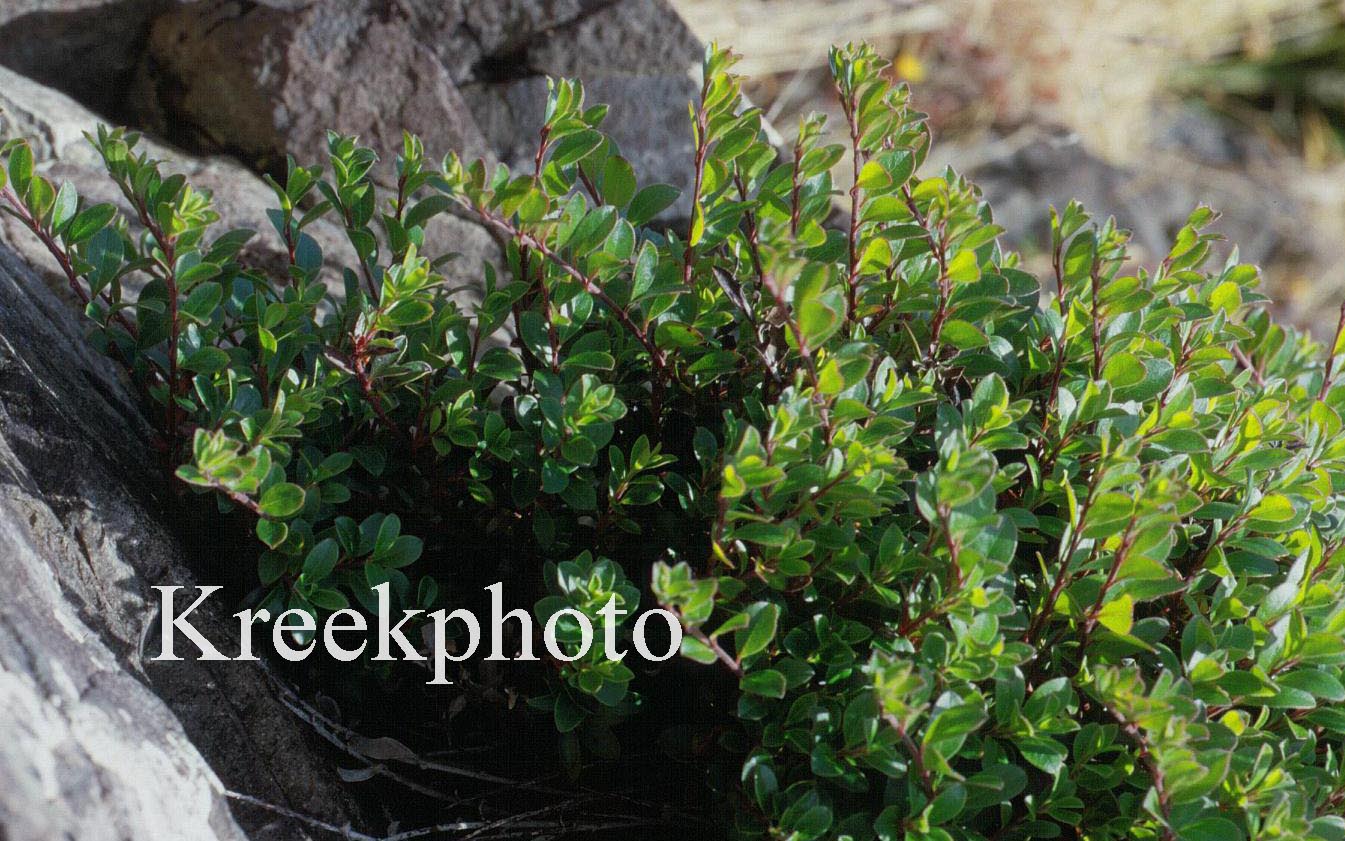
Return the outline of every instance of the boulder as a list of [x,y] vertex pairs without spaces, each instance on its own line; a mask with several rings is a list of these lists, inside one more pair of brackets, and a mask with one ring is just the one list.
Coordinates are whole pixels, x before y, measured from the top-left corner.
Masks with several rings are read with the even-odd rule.
[[[254,806],[227,808],[223,787],[342,826],[357,815],[330,761],[315,745],[315,737],[279,701],[266,674],[249,663],[153,660],[159,584],[195,586],[182,536],[186,510],[147,446],[149,428],[129,387],[85,339],[76,313],[8,248],[0,244],[0,556],[5,557],[8,585],[0,594],[0,738],[0,835],[16,839],[243,838],[288,839],[302,836],[296,826]],[[229,640],[237,627],[222,602],[205,604],[199,627],[212,640]],[[217,535],[197,530],[195,538],[223,564]],[[208,583],[224,578],[225,569],[198,569]]]
[[[0,793],[0,834],[7,838],[38,839],[76,838],[91,841],[131,838],[246,839],[229,811],[220,780],[190,741],[170,709],[123,666],[65,598],[57,574],[62,561],[76,562],[78,553],[58,559],[50,553],[50,537],[64,533],[34,489],[25,486],[24,477],[11,473],[17,458],[5,440],[0,441],[0,552],[6,560],[6,589],[0,604],[0,706],[0,774],[6,782]],[[82,571],[76,567],[60,571],[70,576]]]
[[[106,175],[99,155],[83,136],[106,121],[67,95],[0,66],[0,138],[23,137],[31,143],[39,169],[49,178],[72,181],[82,195],[92,201],[113,202],[129,213],[123,194]],[[265,210],[276,202],[272,190],[257,176],[227,156],[194,156],[146,137],[139,148],[165,163],[165,170],[183,173],[193,186],[211,191],[222,230],[243,227],[262,231],[251,246],[255,255],[268,260],[280,257],[280,240],[267,228]],[[13,217],[0,216],[0,233],[36,267],[55,266],[43,248]],[[337,253],[345,244],[344,234],[332,224],[322,223],[312,231],[327,250]]]
[[[1230,240],[1225,246],[1236,244],[1243,260],[1260,264],[1270,259],[1296,237],[1290,226],[1267,220],[1261,209],[1268,203],[1281,207],[1293,207],[1292,199],[1273,185],[1226,177],[1217,167],[1201,163],[1190,156],[1158,151],[1152,153],[1143,172],[1105,161],[1090,152],[1073,135],[1028,131],[1028,140],[970,168],[968,173],[982,189],[999,222],[1010,232],[1009,245],[1038,253],[1049,246],[1049,206],[1062,208],[1072,199],[1078,199],[1098,219],[1114,214],[1121,226],[1132,230],[1136,260],[1150,265],[1160,260],[1170,247],[1172,238],[1198,204],[1207,203],[1223,214],[1217,228]],[[1291,220],[1300,216],[1288,211],[1279,218]],[[943,156],[955,162],[958,156],[945,150]]]
[[643,179],[688,187],[690,144],[685,105],[698,91],[691,74],[701,56],[698,42],[665,0],[506,0],[491,3],[315,0],[305,3],[206,0],[176,8],[155,19],[130,105],[140,122],[193,148],[232,152],[258,168],[274,168],[287,152],[303,160],[320,160],[327,128],[355,134],[390,158],[404,128],[420,135],[434,155],[448,151],[521,165],[531,160],[546,97],[545,76],[582,76],[594,100],[610,104],[614,115],[608,127]]
[[123,94],[139,62],[151,20],[174,4],[174,0],[6,0],[0,4],[0,63],[36,80],[65,91],[101,113],[111,115],[118,113],[123,103]]
[[702,51],[699,42],[665,0],[622,0],[597,7],[568,21],[498,46],[492,62],[483,63],[463,87],[476,119],[499,158],[514,167],[525,166],[533,157],[547,96],[546,77],[579,77],[584,83],[588,102],[608,104],[611,112],[604,126],[629,160],[642,183],[669,183],[684,193],[668,215],[688,216],[692,150],[686,105],[698,96],[697,72]]
[[287,152],[307,163],[325,158],[327,129],[354,134],[390,159],[405,130],[422,136],[429,148],[481,155],[487,149],[453,80],[431,49],[415,37],[418,29],[395,11],[399,5],[365,0],[358,2],[316,2],[297,10],[230,0],[209,0],[184,6],[157,18],[152,27],[137,106],[145,126],[198,148],[229,151],[261,169],[281,167]]
[[[91,201],[111,202],[129,210],[119,189],[107,178],[97,153],[83,136],[104,121],[68,96],[0,66],[0,138],[25,137],[32,144],[40,171],[51,178],[70,181]],[[165,170],[183,173],[194,187],[210,190],[220,218],[219,231],[246,227],[259,232],[247,248],[252,259],[278,273],[285,269],[282,245],[267,221],[266,210],[276,205],[273,191],[255,174],[234,159],[223,155],[194,155],[147,137],[140,147],[166,163]],[[501,251],[485,229],[455,217],[442,216],[433,221],[426,235],[436,253],[456,252],[462,255],[442,269],[451,285],[475,288],[482,274],[482,262],[498,262]],[[320,220],[307,228],[334,264],[326,279],[336,291],[344,288],[336,265],[353,265],[354,253],[343,231],[331,220]],[[43,248],[14,218],[0,213],[0,232],[35,267],[54,271],[55,265]],[[464,293],[463,300],[475,300],[470,293]]]

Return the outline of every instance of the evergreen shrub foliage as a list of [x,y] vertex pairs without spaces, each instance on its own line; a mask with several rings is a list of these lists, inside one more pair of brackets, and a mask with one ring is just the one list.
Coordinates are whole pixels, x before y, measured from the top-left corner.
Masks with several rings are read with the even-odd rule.
[[[1139,267],[1127,258],[1128,232],[1073,205],[1051,215],[1050,271],[1044,282],[1023,269],[975,187],[952,171],[917,177],[931,142],[926,125],[870,47],[837,48],[830,60],[847,142],[831,146],[821,118],[808,118],[783,150],[768,143],[759,110],[744,105],[730,52],[710,48],[691,122],[695,148],[686,226],[660,226],[679,194],[664,184],[641,185],[577,81],[553,82],[534,165],[520,174],[449,156],[434,166],[411,136],[395,161],[395,191],[375,187],[375,152],[333,133],[326,168],[289,165],[269,218],[289,260],[286,272],[270,274],[239,256],[252,231],[218,231],[209,198],[137,151],[136,134],[102,128],[91,138],[130,211],[83,203],[72,186],[43,179],[23,141],[5,145],[5,206],[48,246],[93,326],[93,339],[144,385],[179,478],[255,522],[264,605],[324,612],[354,604],[375,610],[370,587],[389,581],[401,607],[442,605],[454,580],[453,558],[422,557],[423,538],[467,522],[530,559],[513,585],[546,584],[536,613],[662,604],[682,619],[686,668],[728,695],[720,749],[742,768],[729,800],[739,833],[785,839],[1345,839],[1345,709],[1345,444],[1335,366],[1345,341],[1324,350],[1267,317],[1253,266],[1211,263],[1213,211],[1197,208],[1158,265]],[[615,721],[639,721],[641,677],[598,647],[555,670],[531,702],[553,716],[574,767],[611,750]],[[446,212],[475,218],[506,244],[507,267],[482,267],[479,304],[455,303],[423,235]],[[355,261],[336,269],[306,229],[324,216],[345,228]],[[851,149],[853,186],[839,191],[832,173]]]

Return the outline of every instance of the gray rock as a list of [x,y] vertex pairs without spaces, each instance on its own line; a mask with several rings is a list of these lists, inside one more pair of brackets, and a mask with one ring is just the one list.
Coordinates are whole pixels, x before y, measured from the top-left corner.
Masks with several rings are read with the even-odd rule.
[[[698,40],[666,0],[620,0],[592,5],[590,9],[561,26],[536,30],[527,48],[528,64],[538,72],[553,75],[589,78],[655,75],[687,75],[699,71],[702,49]],[[685,100],[678,105],[685,112]]]
[[500,159],[518,165],[529,162],[545,104],[545,75],[583,77],[593,102],[607,102],[613,109],[608,128],[644,179],[689,187],[690,134],[684,113],[697,88],[690,74],[701,54],[698,42],[665,0],[507,0],[489,3],[383,0],[242,3],[237,0],[208,0],[172,10],[155,20],[131,105],[145,125],[192,148],[229,151],[260,168],[275,167],[287,152],[305,161],[321,160],[328,128],[357,135],[390,158],[404,128],[418,134],[436,156],[451,149],[468,158]]
[[[113,203],[128,211],[124,196],[106,176],[100,158],[82,135],[100,123],[99,118],[69,97],[0,66],[0,137],[25,137],[31,142],[41,171],[50,178],[70,181],[91,201]],[[257,176],[232,158],[216,155],[192,155],[146,137],[142,148],[165,163],[165,170],[183,173],[194,187],[210,190],[220,218],[220,231],[245,227],[259,232],[247,248],[252,260],[275,273],[283,272],[285,263],[281,243],[267,221],[266,210],[276,205],[273,191]],[[499,261],[499,247],[484,229],[454,217],[440,217],[432,222],[426,236],[433,253],[458,252],[461,256],[443,269],[452,285],[476,286],[482,275],[482,263]],[[334,290],[343,290],[339,265],[353,265],[354,253],[343,231],[330,220],[320,220],[307,229],[322,247],[332,267],[325,278]],[[47,252],[14,218],[0,213],[0,230],[32,266],[50,270],[56,267]]]
[[[93,841],[133,838],[246,839],[230,814],[219,780],[191,743],[170,710],[147,687],[130,675],[64,598],[43,532],[51,527],[49,512],[37,505],[17,476],[7,474],[0,488],[0,551],[6,560],[6,589],[0,608],[0,724],[0,834],[12,839],[78,839]],[[16,455],[0,440],[0,461],[7,471]]]
[[[147,444],[151,433],[135,398],[109,362],[91,350],[68,303],[61,300],[7,248],[0,245],[0,543],[10,584],[0,594],[0,704],[13,713],[0,719],[0,837],[11,838],[242,838],[223,802],[220,785],[342,825],[356,814],[330,764],[310,743],[314,737],[276,700],[265,674],[247,663],[151,662],[142,642],[152,633],[158,599],[154,584],[195,584],[184,560],[188,555],[176,535],[184,511]],[[303,838],[296,828],[250,808],[236,813],[253,838]],[[212,640],[229,640],[235,631],[226,602],[206,603],[198,626]]]
[[201,148],[230,151],[262,169],[282,164],[286,152],[305,162],[324,159],[327,129],[360,135],[362,141],[390,157],[400,146],[403,129],[422,136],[428,148],[478,155],[487,151],[455,84],[432,50],[412,37],[414,27],[384,2],[317,2],[296,11],[229,0],[212,0],[181,7],[156,19],[151,30],[142,89],[152,91],[151,101],[140,103],[147,126]]
[[999,222],[1011,233],[1010,245],[1039,252],[1049,244],[1048,207],[1063,207],[1072,199],[1079,199],[1096,219],[1114,215],[1121,227],[1133,230],[1136,259],[1151,264],[1165,255],[1175,234],[1198,204],[1207,203],[1224,214],[1217,228],[1239,247],[1242,260],[1261,264],[1287,246],[1293,233],[1267,220],[1263,211],[1267,204],[1286,209],[1281,218],[1293,219],[1292,198],[1268,185],[1257,186],[1244,179],[1220,177],[1218,171],[1183,158],[1154,154],[1143,172],[1114,165],[1091,154],[1072,137],[1041,134],[1011,152],[972,168],[968,173],[983,190]]
[[499,157],[513,166],[522,166],[533,157],[546,99],[545,76],[581,78],[590,103],[610,105],[610,114],[604,126],[630,161],[642,183],[670,183],[685,194],[669,215],[688,215],[692,149],[686,107],[699,91],[692,73],[701,56],[701,46],[673,9],[663,0],[619,0],[596,8],[562,25],[536,33],[515,50],[514,61],[521,66],[503,80],[480,79],[466,87],[474,115]]
[[6,0],[0,4],[0,64],[69,93],[104,114],[115,114],[121,107],[123,94],[139,60],[151,19],[173,5],[174,0]]
[[[91,201],[116,203],[125,212],[130,210],[118,188],[107,178],[100,157],[83,136],[103,121],[71,97],[0,67],[0,136],[28,138],[41,172],[51,178],[70,181]],[[183,173],[193,186],[211,191],[222,229],[250,228],[261,232],[250,247],[259,259],[274,260],[280,256],[280,242],[266,223],[265,209],[275,204],[274,193],[260,178],[230,158],[219,156],[193,156],[148,138],[142,140],[141,148],[165,163],[165,170]],[[16,220],[6,215],[0,218],[0,231],[36,267],[52,266],[50,258]],[[310,230],[328,252],[343,258],[353,254],[337,226],[324,222]]]
[[[667,183],[679,188],[683,194],[667,215],[681,218],[690,214],[691,163],[693,153],[686,106],[697,94],[696,86],[686,75],[621,76],[584,76],[587,103],[610,105],[610,114],[603,127],[631,162],[640,184]],[[516,168],[529,166],[534,156],[547,95],[545,78],[532,77],[507,84],[482,86],[469,89],[469,98],[501,160]]]
[[529,73],[525,52],[537,35],[600,10],[623,0],[499,0],[495,2],[472,2],[468,0],[438,4],[411,1],[403,5],[410,9],[415,31],[421,41],[430,45],[455,81],[460,84],[489,77],[515,77]]

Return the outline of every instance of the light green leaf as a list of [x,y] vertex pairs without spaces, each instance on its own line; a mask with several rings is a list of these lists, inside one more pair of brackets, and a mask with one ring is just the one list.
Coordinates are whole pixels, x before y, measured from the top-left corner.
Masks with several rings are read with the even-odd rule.
[[1133,617],[1134,601],[1128,593],[1105,604],[1096,616],[1099,624],[1116,634],[1121,635],[1129,634],[1133,626]]

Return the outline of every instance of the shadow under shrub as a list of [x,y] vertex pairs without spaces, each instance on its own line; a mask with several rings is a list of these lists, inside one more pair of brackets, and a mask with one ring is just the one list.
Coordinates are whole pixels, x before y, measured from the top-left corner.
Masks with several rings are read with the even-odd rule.
[[[517,174],[450,156],[433,166],[411,136],[396,161],[396,191],[374,188],[375,152],[332,134],[328,171],[291,164],[269,219],[290,257],[287,275],[271,277],[239,257],[252,232],[216,232],[209,198],[135,153],[135,135],[102,129],[92,138],[131,209],[129,218],[40,177],[23,142],[6,144],[6,207],[47,244],[94,326],[93,337],[145,386],[179,477],[255,523],[263,606],[313,611],[377,607],[370,588],[389,581],[400,606],[431,609],[501,569],[519,590],[537,590],[536,615],[662,604],[681,617],[685,663],[609,662],[598,645],[574,662],[539,665],[528,704],[553,718],[564,763],[577,775],[636,735],[699,746],[668,761],[742,769],[723,799],[740,833],[791,839],[1342,839],[1345,625],[1342,505],[1345,499],[1344,389],[1335,387],[1341,336],[1325,351],[1262,313],[1256,270],[1236,260],[1210,267],[1212,210],[1197,208],[1158,267],[1136,267],[1126,258],[1127,232],[1072,205],[1052,215],[1052,274],[1043,284],[1000,246],[990,209],[956,172],[916,177],[930,145],[927,128],[869,47],[844,47],[831,56],[854,168],[843,192],[832,179],[846,148],[825,143],[821,118],[808,119],[782,153],[767,142],[758,110],[744,107],[729,52],[708,50],[701,98],[691,108],[696,153],[687,232],[649,227],[678,197],[667,185],[640,185],[576,81],[553,82],[533,171]],[[423,253],[424,231],[443,212],[471,216],[507,243],[507,272],[484,266],[479,304],[457,304],[435,270],[447,256]],[[358,260],[336,274],[305,227],[324,215],[343,224]],[[462,577],[439,550],[467,530],[470,545],[499,547]],[[671,738],[666,697],[704,706]],[[562,639],[575,650],[578,628],[563,623]]]

